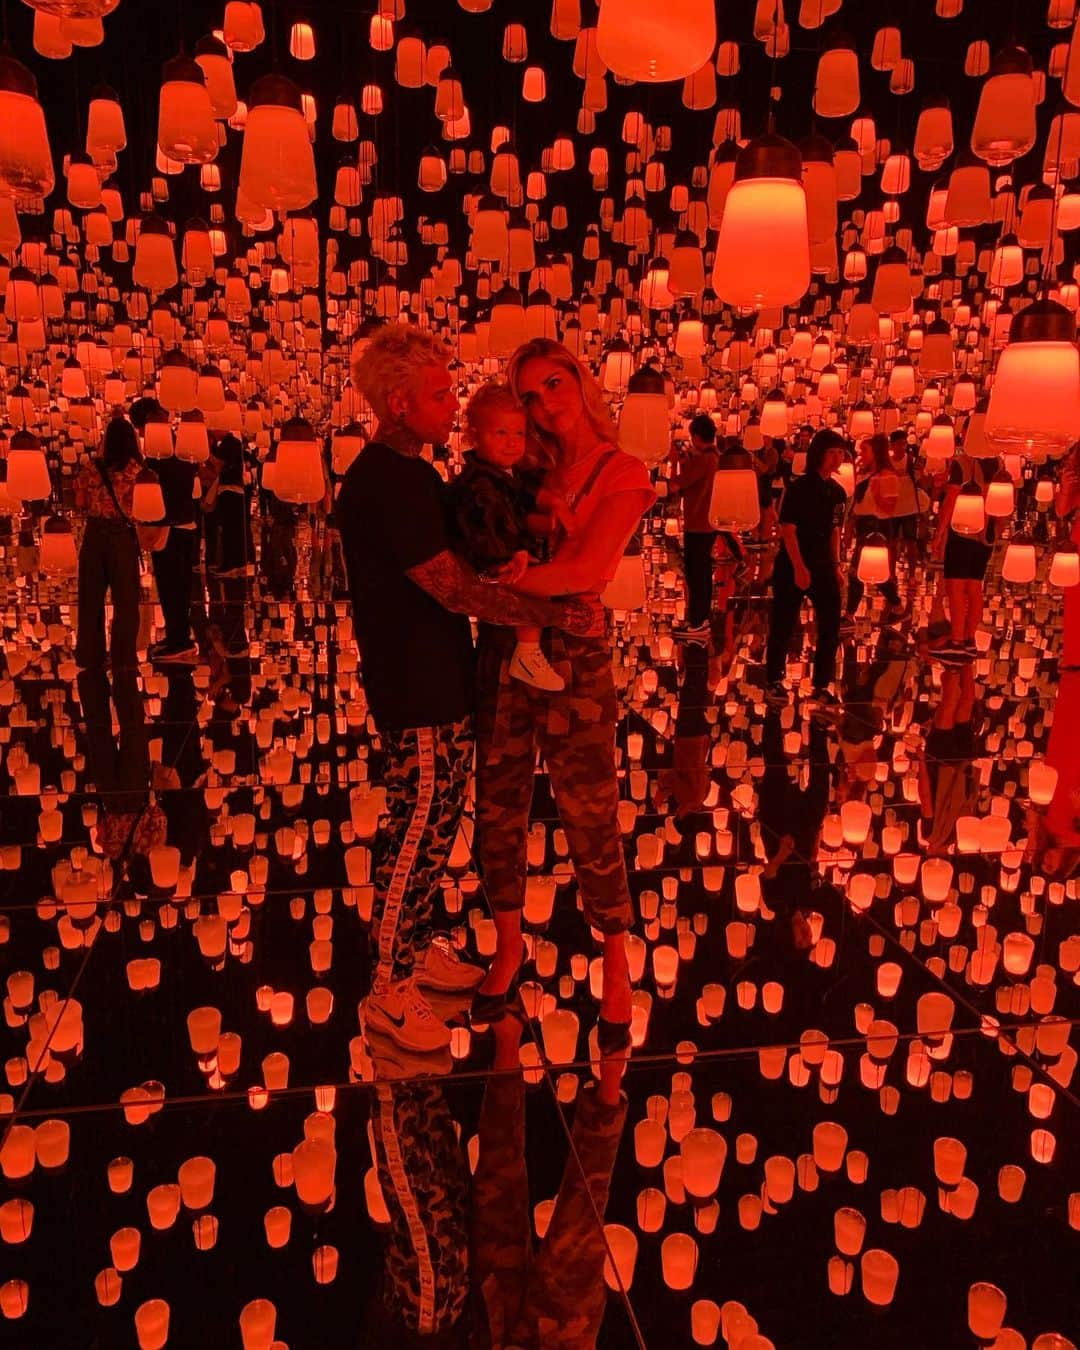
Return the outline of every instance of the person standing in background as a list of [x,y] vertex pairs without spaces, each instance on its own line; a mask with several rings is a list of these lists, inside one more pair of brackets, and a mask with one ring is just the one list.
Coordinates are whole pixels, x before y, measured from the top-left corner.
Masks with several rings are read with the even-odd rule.
[[683,502],[684,564],[687,598],[685,622],[674,630],[677,637],[693,640],[707,639],[710,629],[713,593],[713,549],[717,533],[710,523],[709,512],[715,475],[719,466],[715,424],[707,414],[700,413],[689,424],[690,450],[674,450],[677,472],[668,497],[681,496]]
[[84,669],[104,667],[106,652],[105,615],[106,594],[112,599],[113,616],[109,647],[113,671],[136,666],[140,610],[140,537],[133,513],[135,483],[145,468],[133,424],[118,414],[109,423],[104,436],[101,456],[88,461],[74,480],[75,507],[87,517],[79,554],[78,577],[76,663]]
[[846,505],[846,494],[832,476],[840,465],[846,444],[842,436],[833,430],[821,430],[814,436],[806,455],[806,473],[792,481],[784,496],[779,516],[782,542],[773,576],[773,597],[766,659],[767,701],[774,706],[786,704],[787,694],[783,681],[788,651],[804,598],[811,598],[818,629],[813,665],[814,700],[821,712],[835,709],[840,702],[831,688],[835,675],[841,616],[841,583],[845,570],[840,558],[840,536]]

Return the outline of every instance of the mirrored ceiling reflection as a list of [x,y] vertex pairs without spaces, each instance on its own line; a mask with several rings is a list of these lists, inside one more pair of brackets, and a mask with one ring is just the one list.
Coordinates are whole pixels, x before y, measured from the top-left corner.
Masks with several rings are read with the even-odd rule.
[[[627,940],[633,1003],[631,1062],[596,1050],[600,950],[586,923],[546,773],[538,766],[528,842],[524,961],[508,1014],[487,1025],[468,1015],[470,990],[430,991],[431,1005],[452,1030],[446,1051],[417,1053],[362,1025],[374,864],[385,815],[380,742],[365,714],[344,591],[310,592],[310,528],[297,530],[297,600],[277,600],[254,565],[228,603],[246,642],[226,652],[197,607],[211,602],[205,577],[196,575],[195,660],[78,670],[71,651],[73,590],[27,575],[5,617],[2,898],[5,969],[5,1299],[25,1301],[25,1346],[151,1342],[167,1321],[170,1345],[226,1329],[246,1344],[525,1344],[758,1344],[969,1344],[969,1316],[996,1316],[1025,1338],[1070,1328],[1071,1307],[1056,1274],[1080,1224],[1075,1095],[1077,674],[1060,669],[1061,609],[1050,594],[989,588],[986,644],[973,659],[947,662],[926,647],[936,575],[913,570],[909,623],[878,622],[875,601],[841,642],[842,708],[822,717],[806,698],[813,629],[792,645],[787,706],[766,702],[762,663],[769,602],[766,549],[722,599],[708,641],[675,640],[683,560],[658,511],[644,534],[650,608],[614,621],[620,823],[637,917]],[[437,924],[464,958],[482,966],[495,952],[495,928],[472,853],[470,807],[439,887]],[[163,616],[144,576],[145,640],[153,641]]]

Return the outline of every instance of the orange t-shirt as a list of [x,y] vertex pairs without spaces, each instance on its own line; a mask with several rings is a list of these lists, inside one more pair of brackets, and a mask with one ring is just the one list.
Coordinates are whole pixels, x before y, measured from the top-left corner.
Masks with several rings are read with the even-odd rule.
[[[641,516],[657,498],[648,470],[642,461],[615,447],[604,446],[597,452],[569,466],[556,466],[547,476],[544,486],[571,501],[575,524],[572,538],[580,536],[601,502],[621,493],[634,492],[641,495]],[[601,578],[606,583],[612,579],[636,526],[636,521],[616,552],[603,567]],[[606,453],[607,458],[591,483],[587,483],[596,468],[597,461]]]

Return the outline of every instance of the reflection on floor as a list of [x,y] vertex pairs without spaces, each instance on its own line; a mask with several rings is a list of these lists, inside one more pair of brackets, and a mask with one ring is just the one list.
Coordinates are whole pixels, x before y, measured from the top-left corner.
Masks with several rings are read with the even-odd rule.
[[[366,716],[345,598],[301,576],[298,601],[273,600],[254,576],[208,581],[208,638],[197,666],[144,666],[133,681],[75,673],[71,585],[38,578],[14,546],[4,555],[6,675],[0,681],[0,922],[5,986],[0,1298],[7,1345],[36,1346],[725,1345],[735,1347],[1061,1346],[1080,1331],[1072,1271],[1080,1253],[1080,1108],[1076,1079],[1080,674],[1059,672],[1060,600],[1046,588],[992,587],[978,659],[946,666],[927,652],[925,628],[936,574],[907,578],[909,617],[884,628],[873,602],[844,647],[845,711],[826,720],[809,717],[792,660],[793,702],[768,710],[761,675],[767,562],[721,592],[710,646],[672,640],[681,594],[675,543],[658,528],[647,551],[652,597],[648,612],[615,617],[624,833],[639,916],[630,950],[636,989],[632,1064],[594,1062],[599,952],[576,906],[574,881],[543,774],[537,777],[526,915],[529,951],[518,1014],[480,1034],[461,1017],[444,1063],[361,1035],[372,856],[380,820],[379,747]],[[495,942],[464,830],[442,893],[446,928],[458,949],[481,964]]]

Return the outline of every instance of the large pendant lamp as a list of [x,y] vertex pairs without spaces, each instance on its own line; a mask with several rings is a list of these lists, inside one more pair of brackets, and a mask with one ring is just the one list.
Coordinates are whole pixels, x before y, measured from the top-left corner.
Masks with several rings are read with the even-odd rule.
[[654,0],[601,0],[596,36],[597,52],[609,69],[619,78],[654,83],[681,80],[693,74],[711,59],[716,47],[717,37],[715,0],[684,0],[672,5],[657,5]]
[[802,181],[802,161],[797,147],[785,139],[770,132],[750,142],[737,156],[734,182],[724,202],[711,285],[724,302],[742,308],[781,307],[798,303],[810,285],[810,259],[806,197]]
[[1075,320],[1069,310],[1059,303],[1041,298],[1022,310],[1012,320],[1008,345],[1002,353],[990,393],[985,426],[986,437],[999,449],[1062,454],[1080,438],[1080,359],[1075,340]]
[[282,212],[307,207],[318,193],[313,150],[298,88],[292,81],[281,75],[269,74],[255,81],[249,96],[237,196],[261,209]]

